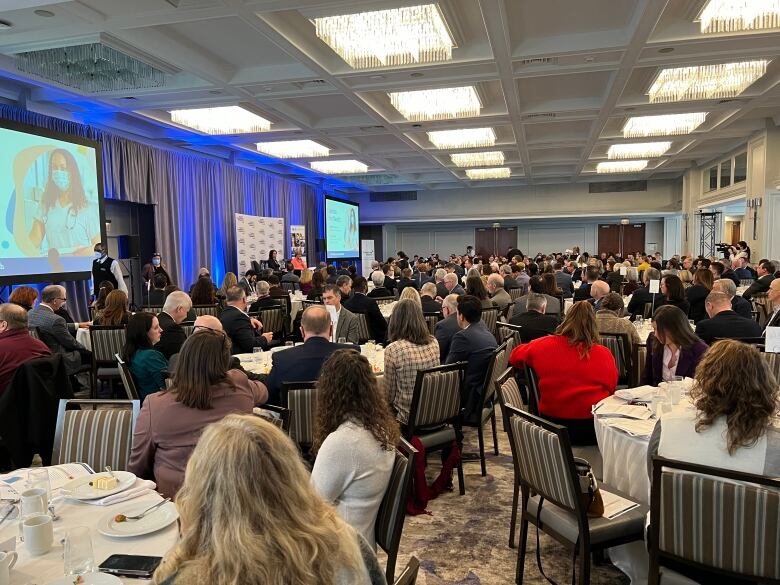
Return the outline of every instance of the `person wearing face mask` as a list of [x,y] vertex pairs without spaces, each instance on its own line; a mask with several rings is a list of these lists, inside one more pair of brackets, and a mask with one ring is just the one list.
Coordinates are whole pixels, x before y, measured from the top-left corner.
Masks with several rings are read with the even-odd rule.
[[93,246],[100,242],[101,233],[98,214],[88,200],[81,178],[77,162],[73,155],[65,149],[54,149],[48,158],[48,178],[29,233],[30,242],[42,252],[47,253],[87,256],[92,252]]
[[114,288],[128,294],[128,290],[118,262],[114,259],[108,256],[107,248],[104,243],[100,242],[94,246],[94,258],[92,267],[93,287],[93,293],[96,299],[102,282],[110,282]]
[[166,267],[161,260],[161,256],[159,252],[155,252],[152,257],[150,263],[145,264],[142,270],[142,274],[144,281],[144,285],[147,290],[151,287],[153,278],[158,274],[162,274],[167,278],[166,286],[173,284],[172,280],[169,275]]

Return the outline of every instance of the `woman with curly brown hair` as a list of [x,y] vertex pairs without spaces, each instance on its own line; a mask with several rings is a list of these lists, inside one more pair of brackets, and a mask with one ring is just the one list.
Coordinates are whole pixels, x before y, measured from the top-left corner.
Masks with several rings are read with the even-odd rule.
[[684,401],[661,419],[651,438],[649,458],[656,453],[667,458],[697,463],[703,465],[775,477],[780,476],[780,419],[778,415],[778,403],[780,392],[777,381],[760,352],[754,346],[734,340],[722,340],[715,343],[707,352],[697,367],[691,394],[692,405]]
[[315,425],[313,450],[317,455],[312,472],[312,483],[325,500],[334,504],[340,516],[353,527],[375,548],[375,525],[377,513],[391,476],[395,458],[394,449],[400,437],[399,425],[393,416],[367,359],[354,350],[345,349],[334,352],[323,365],[318,383],[317,417]]

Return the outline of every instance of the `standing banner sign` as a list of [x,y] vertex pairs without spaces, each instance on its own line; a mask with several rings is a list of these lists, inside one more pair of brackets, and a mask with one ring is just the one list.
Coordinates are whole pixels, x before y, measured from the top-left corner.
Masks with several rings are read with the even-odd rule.
[[291,250],[291,257],[292,257],[299,252],[305,263],[306,261],[306,228],[302,225],[291,225],[290,228]]
[[277,250],[277,259],[281,259],[284,254],[285,247],[284,228],[284,219],[235,214],[235,221],[238,272],[239,277],[252,267],[252,261],[267,262],[269,250]]
[[361,240],[361,253],[362,273],[365,278],[370,279],[371,270],[371,266],[375,259],[374,240]]

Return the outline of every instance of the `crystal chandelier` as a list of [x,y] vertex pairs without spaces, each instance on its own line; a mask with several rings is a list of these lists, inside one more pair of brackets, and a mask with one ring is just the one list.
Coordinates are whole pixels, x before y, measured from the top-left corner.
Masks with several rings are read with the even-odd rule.
[[318,161],[310,163],[312,169],[319,172],[329,174],[347,174],[366,173],[368,169],[368,166],[356,160],[338,160],[336,161]]
[[494,146],[496,138],[493,128],[473,128],[471,129],[465,129],[438,131],[434,131],[426,133],[430,141],[437,149],[467,148],[486,147]]
[[648,160],[635,160],[631,161],[620,161],[602,162],[598,163],[596,169],[598,174],[621,173],[625,173],[638,172],[645,169],[648,164]]
[[699,19],[702,33],[723,33],[756,30],[776,28],[780,27],[780,0],[709,0],[700,14]]
[[309,140],[293,140],[295,141],[262,142],[256,144],[257,150],[265,154],[279,158],[312,158],[327,157],[330,153],[330,149],[316,142]]
[[410,64],[446,61],[451,59],[454,42],[436,3],[392,9],[333,16],[313,19],[317,36],[328,45],[352,67],[356,69],[383,67],[393,67]]
[[481,109],[481,103],[474,87],[470,86],[388,93],[392,104],[409,121],[419,121],[448,119],[479,116]]
[[238,106],[227,106],[222,107],[174,110],[170,112],[172,122],[183,125],[208,134],[232,134],[253,133],[269,131],[271,122]]
[[510,168],[506,167],[495,167],[497,168],[467,169],[465,172],[469,179],[474,180],[496,179],[509,178],[511,174]]
[[664,142],[657,142],[611,145],[608,151],[608,159],[613,160],[618,160],[659,157],[668,151],[671,146],[671,142],[666,141]]
[[622,131],[625,138],[656,136],[682,135],[690,133],[704,122],[708,113],[701,112],[695,113],[664,115],[633,117],[629,118],[625,124]]
[[649,90],[648,95],[651,103],[728,98],[739,95],[749,86],[766,73],[768,60],[749,61],[700,66],[672,68],[662,70]]
[[504,153],[500,151],[492,151],[490,152],[460,153],[449,155],[454,165],[461,167],[468,167],[491,166],[502,165],[504,162]]

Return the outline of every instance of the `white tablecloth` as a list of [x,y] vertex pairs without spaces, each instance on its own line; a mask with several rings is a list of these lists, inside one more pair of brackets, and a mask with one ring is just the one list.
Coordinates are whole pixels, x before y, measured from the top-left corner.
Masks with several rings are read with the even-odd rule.
[[[54,524],[54,547],[46,555],[31,557],[22,543],[17,540],[16,547],[19,558],[11,573],[11,585],[44,585],[64,576],[63,547],[60,543],[68,527],[84,525],[90,528],[96,566],[113,554],[126,554],[162,556],[175,544],[177,537],[177,524],[173,523],[160,531],[141,537],[116,539],[101,535],[96,528],[99,519],[106,514],[118,514],[137,504],[147,502],[151,505],[162,498],[156,493],[108,506],[96,506],[68,500],[57,505],[55,509],[60,518]],[[3,542],[17,534],[19,524],[15,521],[5,521],[0,529],[0,542]],[[149,583],[148,580],[122,578],[122,583]]]
[[92,347],[91,344],[91,340],[88,329],[79,328],[76,333],[76,340],[83,345],[86,349],[91,351]]
[[[283,351],[290,348],[290,346],[281,346],[269,351],[250,353],[236,354],[235,357],[239,359],[243,368],[248,371],[259,374],[270,374],[272,367],[271,357],[274,352]],[[379,377],[383,376],[384,370],[384,351],[381,347],[371,352],[366,345],[361,345],[360,350],[362,354],[367,356],[373,368],[375,374]]]

